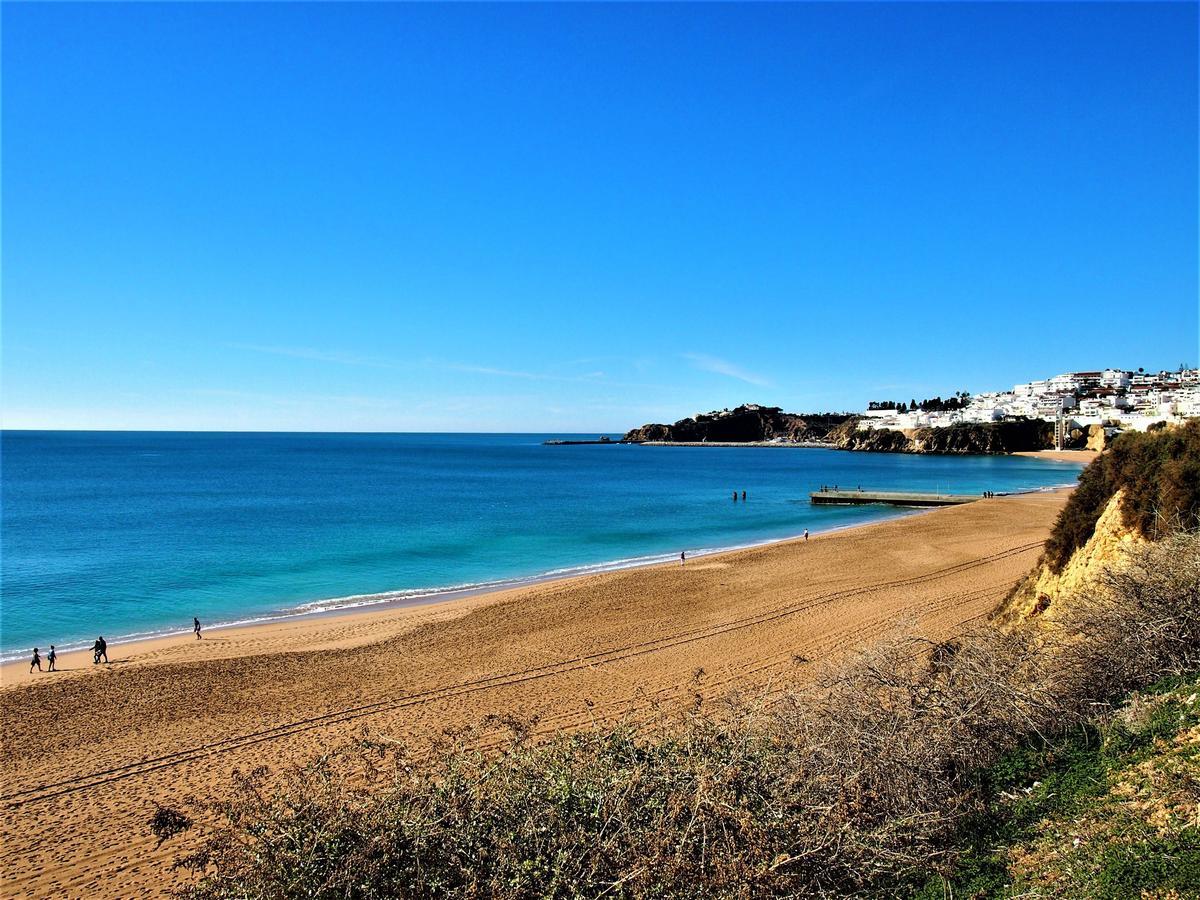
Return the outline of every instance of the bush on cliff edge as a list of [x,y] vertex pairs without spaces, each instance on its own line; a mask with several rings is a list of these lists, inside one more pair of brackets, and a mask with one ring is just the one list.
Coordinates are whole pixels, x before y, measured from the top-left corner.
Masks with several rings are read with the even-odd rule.
[[1116,438],[1108,451],[1097,458],[1081,473],[1078,485],[1057,519],[1046,545],[1045,560],[1054,573],[1060,572],[1076,550],[1084,545],[1092,535],[1099,517],[1117,490],[1123,490],[1122,517],[1125,524],[1150,539],[1156,540],[1174,531],[1193,529],[1200,526],[1200,420],[1191,420],[1182,427],[1143,433],[1127,433]]
[[1096,717],[1110,699],[1159,677],[1200,666],[1200,537],[1188,534],[1139,548],[1129,566],[1114,572],[1077,606],[1077,619],[1045,639],[987,629],[936,648],[912,638],[866,652],[855,663],[828,671],[818,685],[755,704],[728,707],[721,715],[693,715],[657,730],[599,727],[536,746],[519,739],[498,755],[463,747],[448,750],[426,766],[410,766],[400,757],[385,789],[366,790],[327,759],[295,775],[283,789],[269,792],[248,778],[239,797],[219,808],[227,823],[184,863],[203,875],[184,895],[197,900],[224,898],[562,897],[896,896],[922,877],[954,870],[957,828],[983,808],[979,772],[1025,740],[1062,733]]

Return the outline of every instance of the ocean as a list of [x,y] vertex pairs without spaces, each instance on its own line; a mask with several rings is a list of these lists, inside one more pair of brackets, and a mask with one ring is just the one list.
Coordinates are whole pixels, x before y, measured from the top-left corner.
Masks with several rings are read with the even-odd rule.
[[[9,431],[0,435],[0,656],[9,659],[54,642],[61,650],[85,646],[101,633],[110,641],[190,630],[193,615],[210,626],[387,602],[419,602],[433,595],[609,569],[765,542],[910,514],[885,507],[812,507],[807,493],[823,486],[966,493],[1027,491],[1075,482],[1079,466],[1020,457],[954,457],[844,452],[824,449],[678,448],[627,446],[542,446],[549,434],[307,434]],[[749,500],[732,502],[731,492],[745,490]]]

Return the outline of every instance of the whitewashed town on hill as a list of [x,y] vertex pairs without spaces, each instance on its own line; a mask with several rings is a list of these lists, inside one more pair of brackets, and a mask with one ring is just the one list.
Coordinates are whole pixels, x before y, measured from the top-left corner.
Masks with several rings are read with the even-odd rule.
[[1158,422],[1172,423],[1200,416],[1200,369],[1182,367],[1174,371],[1153,372],[1112,369],[1068,373],[1020,384],[1007,391],[996,391],[970,395],[963,392],[950,399],[910,403],[872,402],[864,413],[859,428],[876,427],[898,429],[1000,421],[1017,418],[1041,419],[1065,424],[1069,428],[1099,425],[1114,429],[1141,431]]

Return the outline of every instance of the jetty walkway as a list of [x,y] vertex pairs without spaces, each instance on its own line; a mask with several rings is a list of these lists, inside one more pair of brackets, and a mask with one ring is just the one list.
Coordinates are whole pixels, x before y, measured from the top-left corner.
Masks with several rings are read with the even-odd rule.
[[981,499],[982,495],[970,495],[935,493],[848,490],[822,490],[810,493],[811,503],[818,505],[840,505],[886,504],[902,506],[948,506],[972,502]]

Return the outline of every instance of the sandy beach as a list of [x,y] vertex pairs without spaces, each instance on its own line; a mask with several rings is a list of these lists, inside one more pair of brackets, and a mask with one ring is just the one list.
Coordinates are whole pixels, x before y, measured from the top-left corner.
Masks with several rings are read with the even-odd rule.
[[685,566],[662,565],[549,582],[423,606],[291,620],[212,632],[201,641],[185,636],[112,647],[111,666],[92,666],[89,653],[63,655],[59,674],[28,675],[28,662],[4,666],[0,703],[3,749],[4,847],[0,875],[9,897],[159,896],[181,882],[169,865],[203,833],[203,825],[159,847],[147,827],[155,806],[223,796],[234,772],[264,765],[275,771],[346,741],[364,729],[422,747],[448,727],[476,724],[489,714],[537,718],[536,734],[547,735],[657,704],[670,708],[805,676],[817,665],[900,629],[942,639],[983,618],[1035,561],[1066,491],[982,501],[835,533],[696,559]]
[[1089,464],[1100,455],[1099,451],[1089,450],[1039,450],[1037,451],[1020,451],[1012,455],[1044,459],[1056,461],[1077,463],[1085,466]]

